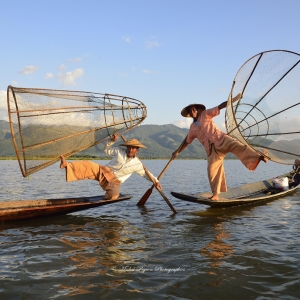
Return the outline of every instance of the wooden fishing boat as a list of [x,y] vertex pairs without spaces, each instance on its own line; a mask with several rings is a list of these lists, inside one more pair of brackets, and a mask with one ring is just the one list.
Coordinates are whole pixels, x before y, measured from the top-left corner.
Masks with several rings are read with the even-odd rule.
[[125,195],[120,195],[119,199],[111,200],[105,200],[103,194],[102,196],[82,197],[74,198],[50,199],[28,200],[20,200],[16,201],[4,202],[0,203],[0,222],[12,221],[17,220],[41,217],[53,216],[71,213],[96,207],[110,204],[126,200],[129,200],[132,196]]
[[219,194],[219,200],[217,201],[211,200],[212,192],[205,192],[193,194],[187,194],[176,192],[170,192],[174,197],[185,201],[192,202],[200,204],[208,205],[212,207],[229,207],[263,202],[272,200],[289,195],[295,192],[300,185],[300,174],[297,171],[289,173],[276,177],[278,178],[289,177],[289,190],[282,190],[273,188],[272,181],[273,178],[270,179],[252,183],[230,188],[225,192]]

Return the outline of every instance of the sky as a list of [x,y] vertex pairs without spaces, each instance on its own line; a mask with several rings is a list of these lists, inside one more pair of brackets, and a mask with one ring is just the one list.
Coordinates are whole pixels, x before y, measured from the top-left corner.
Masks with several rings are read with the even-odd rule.
[[[147,117],[143,124],[172,124],[182,127],[189,127],[191,119],[181,117],[180,112],[187,104],[202,103],[208,108],[216,106],[227,100],[235,75],[244,62],[258,53],[269,50],[288,50],[300,53],[300,0],[294,0],[205,0],[111,0],[107,1],[89,0],[51,0],[47,1],[25,0],[0,0],[0,119],[7,120],[6,90],[9,85],[27,88],[42,88],[72,90],[114,94],[138,99],[147,106]],[[222,110],[220,116],[216,117],[216,123],[224,130],[225,110]]]

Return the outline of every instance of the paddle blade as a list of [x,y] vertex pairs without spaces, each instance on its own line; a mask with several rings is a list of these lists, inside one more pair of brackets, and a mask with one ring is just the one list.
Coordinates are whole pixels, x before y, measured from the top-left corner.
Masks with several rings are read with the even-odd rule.
[[139,206],[143,206],[146,202],[152,193],[153,187],[153,186],[150,188],[149,188],[139,201],[137,204]]

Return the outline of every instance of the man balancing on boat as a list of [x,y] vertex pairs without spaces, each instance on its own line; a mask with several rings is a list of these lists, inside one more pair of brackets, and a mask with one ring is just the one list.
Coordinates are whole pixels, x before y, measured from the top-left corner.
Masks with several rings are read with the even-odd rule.
[[[102,189],[106,191],[104,198],[108,200],[111,199],[117,199],[120,193],[120,186],[125,180],[129,178],[132,173],[136,173],[152,182],[153,182],[146,173],[142,163],[136,155],[140,148],[147,148],[136,139],[127,140],[119,146],[124,146],[127,148],[117,147],[113,147],[113,144],[118,140],[118,135],[114,134],[111,138],[111,141],[107,143],[104,152],[110,156],[112,156],[112,160],[105,166],[89,161],[79,161],[67,163],[64,156],[61,156],[61,161],[60,168],[66,168],[66,182],[88,179],[97,180],[102,188]],[[147,171],[154,181],[157,189],[161,190],[162,188],[158,180],[148,171]]]
[[[220,110],[227,107],[227,101],[226,101],[217,106],[208,110],[203,104],[190,104],[182,109],[181,114],[184,117],[193,117],[193,122],[190,127],[188,135],[183,145],[180,150],[173,153],[173,157],[175,157],[197,138],[204,148],[206,152],[208,165],[207,168],[209,181],[213,196],[209,199],[217,201],[219,200],[219,192],[227,192],[226,180],[224,166],[224,159],[226,154],[230,152],[236,155],[246,168],[253,172],[261,161],[267,162],[268,160],[266,156],[261,153],[258,153],[247,145],[245,145],[221,131],[216,125],[213,120],[214,117],[220,114]],[[239,95],[233,99],[233,102],[241,98]]]

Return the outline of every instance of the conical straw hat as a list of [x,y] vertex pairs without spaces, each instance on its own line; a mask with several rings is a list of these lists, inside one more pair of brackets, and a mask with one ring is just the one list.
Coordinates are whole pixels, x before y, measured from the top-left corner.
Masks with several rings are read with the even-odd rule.
[[184,117],[191,117],[189,110],[190,107],[193,106],[199,107],[204,110],[207,108],[202,104],[191,104],[182,109],[181,114]]
[[126,141],[122,144],[119,145],[122,146],[132,146],[142,148],[148,148],[145,146],[136,139],[131,139]]

